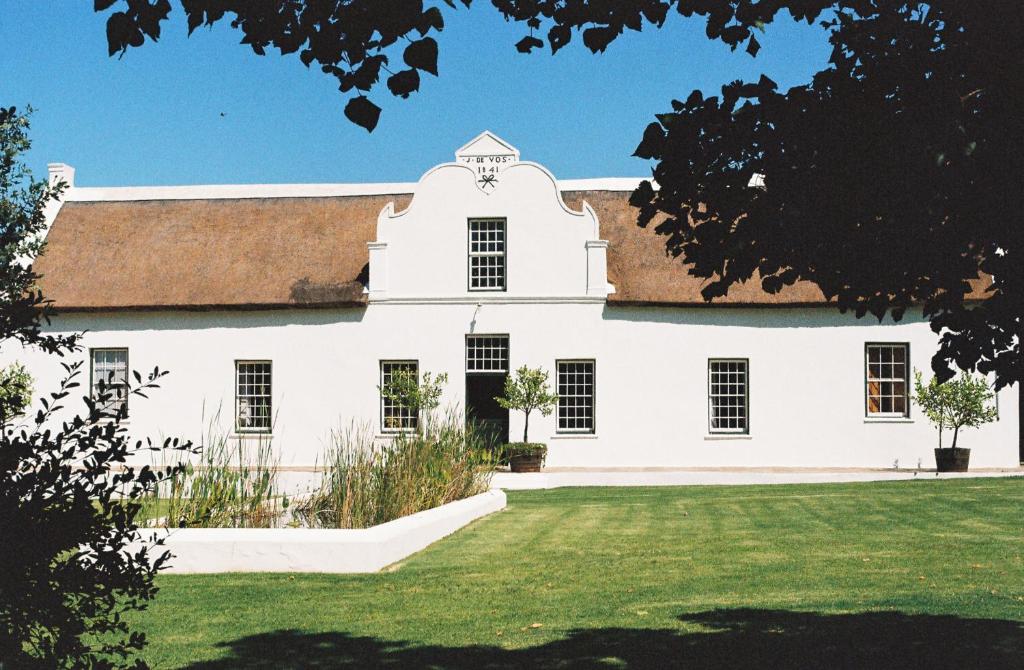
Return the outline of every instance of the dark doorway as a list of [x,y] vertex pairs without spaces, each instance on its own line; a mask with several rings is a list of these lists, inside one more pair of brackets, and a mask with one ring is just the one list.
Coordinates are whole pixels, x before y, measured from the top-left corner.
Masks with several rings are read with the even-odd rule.
[[509,337],[505,334],[495,334],[483,335],[474,334],[466,336],[466,413],[467,423],[474,421],[487,436],[493,446],[499,446],[509,441],[509,412],[501,407],[495,398],[504,394],[504,385],[509,369]]
[[508,442],[509,422],[509,412],[498,404],[495,398],[504,394],[505,374],[478,374],[466,374],[466,397],[467,421],[474,422],[494,446]]

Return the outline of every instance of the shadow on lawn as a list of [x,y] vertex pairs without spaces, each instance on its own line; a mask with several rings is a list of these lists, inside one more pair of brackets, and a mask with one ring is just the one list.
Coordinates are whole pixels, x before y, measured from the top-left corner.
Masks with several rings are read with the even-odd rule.
[[583,668],[600,667],[701,669],[706,668],[931,668],[1021,668],[1024,657],[1024,623],[1012,621],[881,612],[836,615],[752,609],[729,609],[682,615],[679,620],[707,628],[704,632],[683,632],[671,630],[610,628],[573,631],[564,639],[521,649],[505,649],[494,646],[439,647],[417,646],[369,637],[354,637],[343,632],[307,633],[285,630],[242,638],[223,644],[231,651],[225,659],[193,664],[188,668],[208,670],[231,668],[448,668],[463,670],[482,668]]

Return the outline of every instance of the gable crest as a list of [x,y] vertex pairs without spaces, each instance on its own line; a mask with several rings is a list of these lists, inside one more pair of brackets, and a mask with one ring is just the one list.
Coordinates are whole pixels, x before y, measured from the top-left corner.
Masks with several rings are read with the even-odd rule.
[[484,131],[455,152],[456,162],[473,170],[478,188],[486,193],[492,192],[497,188],[501,178],[500,174],[507,168],[519,162],[521,156],[517,148],[488,131]]

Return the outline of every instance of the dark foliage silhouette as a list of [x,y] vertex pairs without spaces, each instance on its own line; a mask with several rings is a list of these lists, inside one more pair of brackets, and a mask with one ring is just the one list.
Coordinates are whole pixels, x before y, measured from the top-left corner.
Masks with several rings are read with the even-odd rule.
[[1012,621],[882,612],[843,614],[744,609],[695,613],[679,617],[683,622],[704,627],[699,633],[662,629],[611,628],[573,631],[563,639],[535,646],[513,649],[484,645],[460,647],[425,646],[350,635],[343,632],[309,633],[286,630],[241,638],[228,644],[224,659],[191,664],[189,670],[321,668],[425,668],[457,670],[531,668],[581,669],[619,666],[635,670],[670,668],[697,670],[716,668],[785,668],[794,670],[832,668],[912,669],[1017,668],[1024,650],[1024,623]]
[[51,353],[66,351],[75,345],[77,337],[44,333],[43,326],[48,323],[53,313],[53,306],[36,287],[38,277],[25,259],[33,258],[41,246],[41,234],[45,226],[45,207],[54,199],[59,197],[66,186],[62,183],[51,185],[32,179],[21,159],[30,146],[28,134],[30,113],[19,113],[15,107],[0,108],[0,302],[4,308],[0,312],[0,342],[12,339],[29,346],[34,346]]
[[[921,306],[941,340],[931,366],[941,380],[953,375],[952,365],[996,375],[998,387],[1021,381],[1020,337],[1024,299],[1024,234],[1018,214],[1024,192],[1024,137],[1014,111],[1024,96],[1024,49],[1017,37],[1024,24],[1024,14],[979,3],[878,2],[840,2],[841,10],[826,20],[833,50],[829,65],[807,84],[782,92],[764,75],[757,83],[734,82],[723,87],[721,96],[706,98],[696,91],[648,126],[636,155],[658,161],[653,173],[660,190],[645,182],[631,197],[641,211],[640,223],[667,237],[667,250],[690,264],[690,273],[710,280],[703,293],[708,300],[724,295],[735,283],[757,279],[772,294],[798,281],[811,281],[843,311],[899,319],[913,306]],[[985,287],[994,279],[979,301],[965,300],[973,280]],[[746,187],[754,174],[764,175],[762,187]]]
[[[161,472],[124,465],[131,455],[153,446],[129,440],[124,422],[127,416],[125,403],[116,401],[108,380],[97,380],[96,393],[84,397],[85,411],[72,417],[63,412],[68,398],[80,388],[81,362],[63,363],[66,375],[58,390],[40,398],[41,408],[33,418],[20,417],[16,407],[0,407],[0,588],[0,668],[83,668],[146,667],[132,655],[144,646],[144,634],[131,630],[122,616],[128,611],[142,609],[157,591],[152,579],[169,555],[137,541],[137,519],[142,497],[180,468],[172,467]],[[20,158],[29,147],[27,117],[12,109],[0,110],[0,268],[0,344],[33,346],[60,357],[78,350],[78,337],[48,335],[43,328],[52,307],[38,292],[29,259],[41,248],[38,238],[45,224],[43,207],[60,194],[60,187],[34,181]],[[123,379],[128,396],[144,397],[165,373],[155,369],[146,380],[136,373],[135,383]],[[191,452],[191,444],[168,440],[163,448]]]

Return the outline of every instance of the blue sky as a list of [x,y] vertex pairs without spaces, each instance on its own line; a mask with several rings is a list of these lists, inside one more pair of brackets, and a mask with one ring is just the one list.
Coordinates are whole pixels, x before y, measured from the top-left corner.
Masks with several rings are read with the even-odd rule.
[[553,57],[546,51],[520,55],[512,45],[525,33],[521,25],[507,24],[486,0],[477,0],[471,10],[443,8],[447,28],[440,34],[439,78],[424,75],[420,91],[405,100],[392,97],[383,85],[370,96],[385,112],[372,135],[347,121],[342,111],[348,96],[338,93],[334,79],[302,65],[295,55],[257,57],[225,23],[212,30],[203,28],[187,39],[184,15],[177,0],[161,41],[110,59],[106,54],[105,16],[92,13],[92,2],[61,0],[5,0],[0,33],[0,105],[35,106],[29,164],[41,176],[48,161],[75,165],[77,186],[128,185],[414,181],[432,165],[452,159],[455,148],[487,128],[520,148],[523,159],[544,163],[559,178],[648,176],[650,164],[631,156],[647,124],[675,98],[684,98],[695,88],[714,95],[722,84],[737,78],[755,80],[763,72],[785,87],[802,83],[825,64],[830,49],[822,29],[783,18],[769,27],[757,59],[705,39],[703,22],[671,15],[664,29],[625,34],[603,54],[590,54],[576,34],[573,43]]

